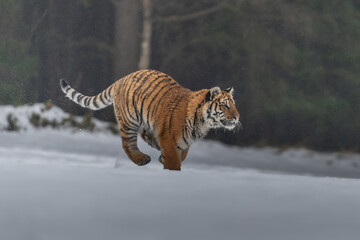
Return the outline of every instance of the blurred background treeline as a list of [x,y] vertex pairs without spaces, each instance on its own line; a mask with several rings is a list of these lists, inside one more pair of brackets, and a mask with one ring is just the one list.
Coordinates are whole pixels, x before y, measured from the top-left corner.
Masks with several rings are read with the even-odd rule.
[[[195,90],[217,86],[224,88],[231,86],[235,87],[235,97],[244,129],[236,134],[217,131],[216,138],[225,142],[240,145],[304,146],[322,150],[345,150],[360,151],[360,1],[352,0],[180,0],[0,0],[0,104],[17,104],[51,101],[69,111],[82,115],[84,110],[64,99],[58,85],[59,78],[67,78],[72,86],[85,94],[96,94],[118,79],[140,68],[153,68],[167,73],[185,87]],[[98,118],[113,121],[112,108],[95,113]]]

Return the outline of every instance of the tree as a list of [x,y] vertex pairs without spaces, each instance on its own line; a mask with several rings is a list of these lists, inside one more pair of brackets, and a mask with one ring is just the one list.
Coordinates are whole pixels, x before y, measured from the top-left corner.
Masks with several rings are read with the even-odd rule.
[[141,23],[140,19],[141,9],[141,4],[140,0],[112,0],[112,2],[115,7],[114,44],[113,65],[113,69],[114,79],[117,79],[137,70],[139,65],[140,45],[140,35]]
[[29,32],[29,26],[23,23],[18,16],[21,16],[21,0],[8,1],[0,0],[0,104],[7,104],[11,103],[16,104],[23,104],[31,93],[24,90],[29,88],[29,79],[37,77],[36,67],[38,62],[36,57],[29,55],[30,45],[30,39],[26,36]]
[[113,40],[111,35],[113,28],[111,18],[113,14],[110,2],[101,2],[94,0],[78,0],[74,1],[68,0],[61,1],[51,0],[42,1],[32,0],[23,0],[25,21],[36,27],[31,35],[31,46],[33,54],[37,56],[39,61],[38,77],[32,86],[36,95],[34,94],[35,101],[45,101],[50,99],[60,106],[65,106],[73,111],[78,113],[84,110],[65,101],[59,89],[59,79],[64,78],[68,79],[74,87],[87,94],[93,94],[98,92],[112,83],[112,55],[113,49],[111,45]]
[[[314,1],[288,0],[229,0],[223,1],[213,0],[201,1],[185,0],[179,1],[157,0],[65,0],[61,1],[51,0],[0,0],[0,103],[17,103],[52,100],[57,104],[80,114],[82,109],[64,100],[58,85],[59,78],[67,78],[75,88],[87,95],[96,94],[119,78],[140,68],[153,68],[165,72],[175,78],[182,86],[195,90],[218,85],[223,88],[235,86],[235,100],[242,116],[244,131],[238,134],[222,134],[223,141],[240,144],[304,145],[321,149],[345,149],[360,150],[360,122],[360,87],[360,11],[359,4],[355,0]],[[110,108],[108,116],[113,115]]]
[[141,47],[139,63],[138,68],[141,69],[147,69],[150,67],[151,51],[151,47],[152,27],[151,4],[151,0],[142,0],[143,17],[142,32],[142,36]]

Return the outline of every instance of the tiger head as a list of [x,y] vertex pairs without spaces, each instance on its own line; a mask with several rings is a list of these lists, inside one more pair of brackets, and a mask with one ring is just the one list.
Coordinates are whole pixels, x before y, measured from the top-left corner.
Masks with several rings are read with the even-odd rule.
[[218,87],[211,88],[206,97],[207,104],[206,110],[204,113],[204,117],[210,126],[210,128],[223,128],[231,130],[235,129],[236,127],[243,128],[239,120],[240,115],[235,106],[235,103],[233,98],[233,94],[234,90],[232,87],[224,90],[222,90]]

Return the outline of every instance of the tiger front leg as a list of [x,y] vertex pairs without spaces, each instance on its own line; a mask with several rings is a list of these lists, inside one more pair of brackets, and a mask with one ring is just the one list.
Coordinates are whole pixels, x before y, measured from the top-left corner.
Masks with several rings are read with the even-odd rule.
[[159,139],[160,143],[161,153],[162,153],[159,159],[159,161],[163,163],[164,165],[164,169],[173,170],[181,170],[181,151],[177,148],[176,143],[171,139],[165,138],[161,138]]

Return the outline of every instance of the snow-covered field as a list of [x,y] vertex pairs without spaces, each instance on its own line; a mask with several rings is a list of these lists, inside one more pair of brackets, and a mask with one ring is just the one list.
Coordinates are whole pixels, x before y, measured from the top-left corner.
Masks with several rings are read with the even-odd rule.
[[38,129],[28,126],[26,131],[0,133],[0,240],[52,240],[145,239],[149,240],[174,239],[206,239],[285,240],[360,239],[360,180],[350,178],[360,178],[360,155],[340,153],[319,153],[303,149],[291,149],[284,151],[272,148],[259,149],[230,147],[211,141],[202,141],[192,146],[181,172],[165,171],[157,160],[159,153],[140,141],[140,148],[152,157],[152,162],[143,167],[137,167],[127,158],[121,147],[121,141],[118,136],[100,132],[90,133],[85,131]]

